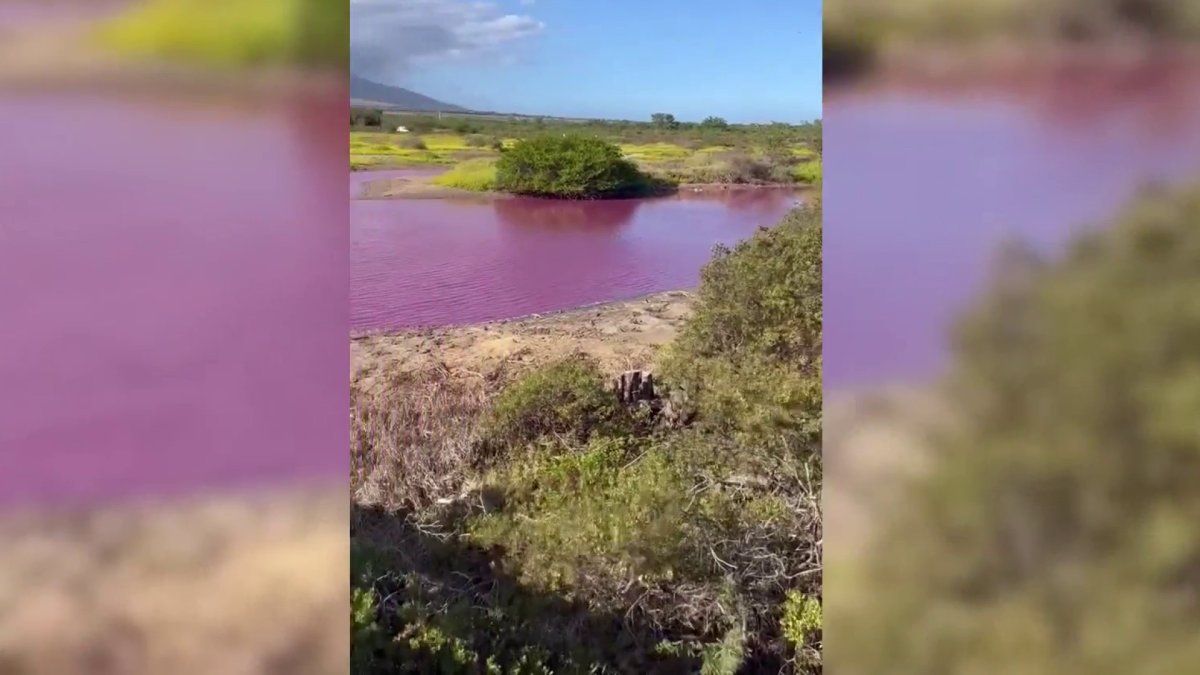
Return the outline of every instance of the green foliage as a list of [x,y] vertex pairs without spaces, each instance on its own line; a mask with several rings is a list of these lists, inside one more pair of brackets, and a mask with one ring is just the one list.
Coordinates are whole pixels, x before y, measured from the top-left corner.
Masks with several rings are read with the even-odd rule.
[[497,397],[485,428],[486,437],[512,445],[524,445],[544,436],[560,436],[585,441],[595,433],[610,428],[624,418],[625,412],[608,388],[596,363],[587,357],[579,356],[557,362],[531,373],[507,388]]
[[1079,236],[1062,259],[1048,260],[1019,249],[1004,258],[992,288],[961,325],[952,389],[962,430],[935,445],[939,460],[883,529],[862,578],[853,580],[871,600],[838,618],[839,627],[859,627],[845,642],[868,648],[837,655],[856,673],[998,672],[986,664],[1004,664],[1004,672],[1066,675],[1189,672],[1200,657],[1200,617],[1195,606],[1200,550],[1200,331],[1200,186],[1171,192],[1150,190],[1110,227]]
[[723,118],[714,116],[711,116],[704,119],[700,124],[701,127],[713,129],[727,129],[729,126],[728,122]]
[[667,113],[655,113],[651,115],[651,122],[654,126],[665,129],[674,129],[679,127],[679,123],[676,119],[674,115]]
[[[597,137],[620,145],[623,154],[644,172],[636,192],[671,192],[675,183],[759,184],[774,183],[798,183],[809,177],[798,164],[820,152],[820,121],[796,125],[774,124],[748,124],[719,127],[683,122],[670,129],[647,123],[600,120],[574,121],[554,120],[538,123],[531,119],[475,115],[468,118],[387,112],[371,127],[363,126],[362,109],[352,109],[351,132],[351,156],[363,165],[411,165],[452,164],[486,154],[499,157],[505,147],[536,136],[580,135]],[[367,129],[391,129],[401,125],[424,137],[430,152],[418,152],[394,147],[395,134],[381,132],[368,138]],[[773,143],[779,147],[772,155],[766,152]],[[481,138],[495,139],[481,147]],[[386,147],[385,158],[375,148]],[[457,131],[464,128],[474,130],[469,133]]]
[[792,173],[796,181],[802,183],[812,185],[818,185],[823,182],[822,163],[820,159],[805,161],[795,166]]
[[741,670],[745,657],[745,633],[741,626],[735,626],[728,631],[720,642],[703,648],[700,675],[736,675]]
[[785,639],[797,650],[801,649],[817,631],[821,631],[823,624],[823,615],[820,601],[794,590],[787,593],[781,623]]
[[819,203],[798,208],[775,227],[763,230],[734,248],[718,247],[703,272],[694,316],[681,335],[678,346],[690,357],[702,358],[758,355],[781,362],[813,363],[821,352],[821,315],[822,248],[821,207]]
[[565,134],[561,136],[541,136],[521,141],[502,154],[497,164],[497,186],[504,191],[527,195],[579,199],[627,196],[643,192],[647,189],[647,182],[634,163],[624,158],[619,147],[601,139],[574,134]]
[[817,477],[821,427],[822,235],[820,202],[795,210],[778,226],[762,231],[733,249],[719,248],[704,270],[693,317],[664,357],[663,378],[688,393],[689,403],[702,426],[731,435],[753,450],[748,452],[747,462],[768,471],[794,470],[797,459],[804,462],[811,477]]
[[504,512],[483,516],[471,526],[472,537],[483,544],[502,544],[519,566],[522,581],[549,590],[586,586],[603,577],[625,579],[639,577],[649,582],[671,580],[689,557],[683,549],[689,546],[686,501],[680,498],[688,486],[685,477],[661,448],[641,448],[627,439],[598,438],[580,449],[553,445],[493,478],[506,494]]

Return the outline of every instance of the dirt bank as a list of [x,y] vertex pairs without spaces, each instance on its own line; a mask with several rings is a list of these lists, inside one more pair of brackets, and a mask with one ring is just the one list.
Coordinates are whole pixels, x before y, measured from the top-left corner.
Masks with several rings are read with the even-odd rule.
[[672,340],[692,310],[693,295],[686,291],[671,291],[635,299],[585,307],[560,312],[466,326],[447,327],[356,336],[351,339],[351,385],[367,392],[377,386],[381,375],[397,371],[412,372],[443,366],[453,373],[486,374],[501,368],[521,370],[578,352],[586,353],[599,360],[603,368],[613,371],[650,366],[658,349]]

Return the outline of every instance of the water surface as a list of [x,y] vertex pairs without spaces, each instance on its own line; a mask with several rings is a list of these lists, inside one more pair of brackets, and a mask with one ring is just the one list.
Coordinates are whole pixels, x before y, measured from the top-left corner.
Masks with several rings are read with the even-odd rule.
[[0,338],[0,504],[112,498],[303,477],[345,476],[347,233],[342,181],[345,151],[343,98],[262,102],[255,106],[147,96],[137,101],[110,97],[50,93],[0,99]]
[[684,192],[669,198],[591,201],[581,202],[516,198],[488,200],[472,199],[354,200],[351,204],[351,327],[357,331],[478,322],[556,310],[696,285],[701,269],[717,244],[735,244],[762,227],[776,224],[801,199],[795,191],[775,189],[742,189],[708,193]]
[[1036,89],[945,90],[905,87],[881,87],[829,97],[825,108],[826,162],[824,266],[825,380],[833,388],[929,378],[942,370],[948,354],[948,329],[965,304],[979,293],[999,243],[1017,237],[1053,254],[1079,228],[1107,221],[1146,181],[1200,178],[1200,69],[1178,72],[1151,71],[1143,74],[1069,73]]

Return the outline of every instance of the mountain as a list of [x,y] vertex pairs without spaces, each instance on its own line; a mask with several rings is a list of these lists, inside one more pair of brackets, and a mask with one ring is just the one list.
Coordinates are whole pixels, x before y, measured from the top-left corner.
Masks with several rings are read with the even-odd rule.
[[351,74],[350,79],[350,97],[353,104],[395,108],[410,111],[470,112],[468,109],[431,98],[404,88],[382,84]]

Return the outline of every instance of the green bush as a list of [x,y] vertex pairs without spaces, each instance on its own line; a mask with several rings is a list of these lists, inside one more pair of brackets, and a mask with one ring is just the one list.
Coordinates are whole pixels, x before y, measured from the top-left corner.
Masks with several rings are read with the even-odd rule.
[[758,355],[780,362],[813,363],[821,352],[822,310],[822,252],[821,205],[817,203],[796,209],[775,227],[763,230],[734,248],[718,247],[702,274],[694,315],[683,331],[677,343],[684,356],[700,358]]
[[822,254],[821,205],[817,203],[795,210],[774,228],[765,229],[731,250],[720,246],[703,272],[693,316],[663,359],[663,379],[687,392],[692,411],[703,426],[732,434],[758,449],[753,462],[788,462],[791,457],[813,458],[820,445],[821,408]]
[[823,623],[821,602],[815,598],[807,596],[797,591],[790,591],[786,596],[781,623],[784,636],[795,650],[799,650],[808,644],[811,639],[822,629]]
[[688,539],[687,478],[661,447],[650,450],[626,439],[597,438],[582,448],[554,445],[508,468],[493,479],[506,495],[504,513],[485,516],[471,526],[472,536],[483,544],[502,544],[520,571],[522,580],[538,588],[557,590],[573,587],[576,592],[601,592],[609,585],[602,580],[640,577],[648,581],[666,581],[695,558],[683,550],[691,544]]
[[1191,672],[1200,655],[1200,619],[1194,599],[1200,580],[1200,426],[1200,187],[1145,194],[1110,227],[1078,236],[1064,257],[1052,261],[1019,249],[1005,257],[993,286],[961,325],[952,377],[958,433],[939,440],[932,448],[939,460],[884,523],[863,574],[852,582],[867,598],[858,606],[848,602],[835,620],[854,649],[837,655],[838,662],[858,673],[1004,672],[1067,675]]
[[822,163],[820,159],[815,159],[804,162],[797,165],[792,169],[792,177],[798,182],[811,185],[818,185],[823,182]]
[[501,190],[524,195],[578,199],[585,199],[629,196],[645,192],[648,188],[648,181],[640,172],[634,163],[624,158],[619,147],[602,139],[574,134],[564,134],[560,136],[541,136],[521,141],[503,153],[497,164],[497,185]]
[[515,446],[529,443],[543,436],[562,436],[585,442],[593,433],[610,427],[625,415],[625,411],[606,383],[595,361],[581,355],[554,363],[533,372],[506,388],[496,399],[485,427],[485,437]]

